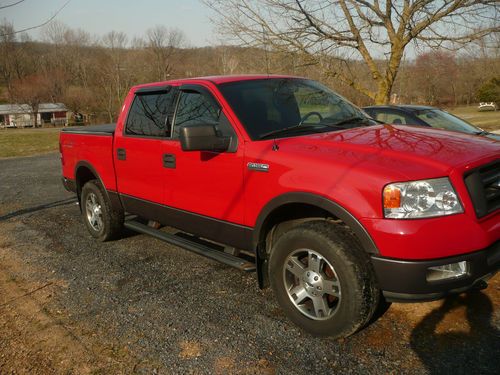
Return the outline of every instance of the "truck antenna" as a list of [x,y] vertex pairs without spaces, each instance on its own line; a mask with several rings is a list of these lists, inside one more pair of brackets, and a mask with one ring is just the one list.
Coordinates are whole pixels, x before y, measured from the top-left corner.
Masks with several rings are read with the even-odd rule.
[[272,149],[273,151],[277,151],[279,150],[279,146],[277,142],[276,143],[276,138],[273,138],[273,142]]

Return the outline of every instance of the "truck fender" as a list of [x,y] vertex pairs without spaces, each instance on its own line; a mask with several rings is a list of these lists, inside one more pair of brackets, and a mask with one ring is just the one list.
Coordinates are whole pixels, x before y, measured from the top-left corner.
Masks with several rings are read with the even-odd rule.
[[332,216],[341,220],[352,230],[359,240],[362,247],[367,253],[374,254],[379,254],[379,251],[373,240],[361,223],[347,210],[337,203],[327,198],[314,194],[306,192],[293,192],[283,194],[274,198],[264,206],[259,215],[254,228],[252,238],[252,246],[255,250],[258,281],[260,289],[267,286],[267,257],[265,243],[267,234],[270,229],[270,219],[275,211],[280,208],[289,204],[305,204],[319,208],[331,214]]
[[[109,201],[114,210],[123,211],[123,206],[120,198],[118,192],[107,190],[99,174],[95,169],[88,161],[82,160],[77,163],[74,170],[75,182],[77,193],[79,203],[80,201],[81,191],[84,184],[79,182],[78,177],[78,173],[81,168],[84,168],[90,171],[90,172],[99,182],[104,189],[104,193],[106,197]],[[80,210],[82,209],[80,204]]]
[[373,240],[361,223],[348,211],[337,203],[332,201],[327,198],[314,194],[306,192],[292,192],[277,196],[267,203],[261,211],[257,219],[252,238],[254,249],[264,239],[265,233],[268,228],[266,226],[268,219],[275,210],[287,204],[296,203],[306,204],[320,208],[328,212],[334,217],[338,218],[348,225],[351,230],[355,233],[362,245],[365,251],[372,254],[379,254],[378,249]]

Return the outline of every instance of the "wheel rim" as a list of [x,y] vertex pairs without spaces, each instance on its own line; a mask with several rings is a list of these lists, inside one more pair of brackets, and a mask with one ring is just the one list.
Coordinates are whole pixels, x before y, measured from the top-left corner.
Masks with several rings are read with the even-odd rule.
[[338,310],[341,300],[341,289],[339,279],[331,263],[316,251],[309,249],[300,249],[295,251],[287,257],[283,270],[283,275],[285,288],[290,299],[294,306],[304,315],[315,320],[325,320],[331,318]]
[[86,207],[86,216],[88,221],[90,225],[94,230],[99,232],[103,228],[102,211],[101,205],[95,193],[91,192],[87,195],[85,207]]

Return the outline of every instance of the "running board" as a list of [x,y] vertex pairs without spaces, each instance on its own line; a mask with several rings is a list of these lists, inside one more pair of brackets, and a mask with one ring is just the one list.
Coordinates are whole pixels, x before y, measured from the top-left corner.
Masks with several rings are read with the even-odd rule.
[[255,264],[246,260],[224,252],[209,247],[204,245],[176,235],[167,233],[143,224],[133,220],[126,220],[124,226],[130,230],[153,236],[154,237],[165,242],[181,247],[197,254],[247,272],[255,271]]

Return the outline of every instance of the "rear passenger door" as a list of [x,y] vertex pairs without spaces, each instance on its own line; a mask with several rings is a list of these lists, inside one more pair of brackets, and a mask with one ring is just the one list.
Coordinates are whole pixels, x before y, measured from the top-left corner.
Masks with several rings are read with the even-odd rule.
[[166,87],[157,87],[137,90],[132,104],[124,124],[121,136],[115,137],[114,156],[118,190],[125,198],[130,197],[157,203],[163,203],[165,184],[165,169],[163,163],[163,149],[165,140],[170,137],[176,90],[170,86]]

